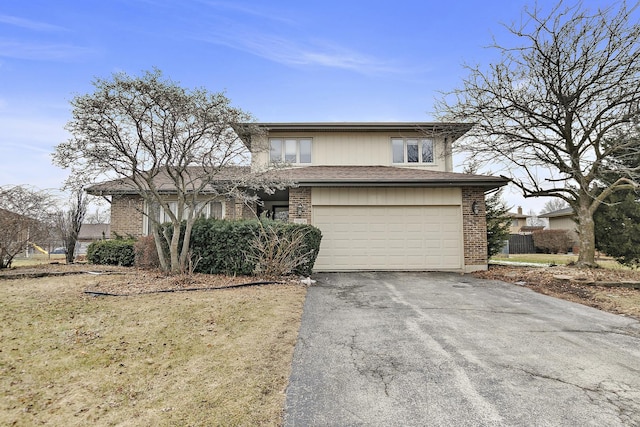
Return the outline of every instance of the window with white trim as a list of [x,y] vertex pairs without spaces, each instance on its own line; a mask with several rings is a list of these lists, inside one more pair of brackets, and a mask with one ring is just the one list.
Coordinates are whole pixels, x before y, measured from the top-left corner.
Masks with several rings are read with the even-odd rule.
[[270,138],[270,162],[273,163],[311,164],[311,154],[312,140],[309,138]]
[[434,163],[434,140],[425,138],[391,138],[392,156],[392,162],[395,164],[430,164]]
[[[211,201],[205,205],[200,213],[200,217],[205,218],[211,218],[220,219],[224,218],[224,202],[220,201]],[[170,222],[171,218],[168,212],[162,207],[158,207],[156,214],[156,218],[160,224]],[[152,230],[153,221],[150,221],[148,217],[151,213],[148,205],[146,205],[146,209],[147,215],[144,216],[144,222],[143,227],[146,234],[151,234]],[[170,201],[168,204],[170,210],[175,214],[177,211],[177,201]],[[187,216],[188,212],[188,207],[183,217],[183,218]]]

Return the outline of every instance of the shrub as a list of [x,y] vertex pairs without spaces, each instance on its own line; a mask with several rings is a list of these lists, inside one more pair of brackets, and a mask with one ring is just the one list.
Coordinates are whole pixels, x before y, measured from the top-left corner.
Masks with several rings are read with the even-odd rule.
[[310,275],[318,252],[321,235],[319,230],[314,227],[265,221],[261,224],[253,238],[248,257],[254,264],[254,273],[270,277],[286,275],[294,272],[304,275]]
[[540,230],[533,233],[533,239],[535,247],[547,253],[566,253],[567,249],[573,244],[568,230]]
[[156,268],[160,267],[160,263],[155,243],[153,236],[143,236],[134,243],[135,265],[142,268]]
[[640,267],[640,205],[638,201],[640,191],[622,191],[613,194],[608,197],[605,203],[599,206],[594,215],[596,248],[615,258],[618,262],[627,266],[636,268]]
[[487,237],[487,254],[489,258],[501,252],[509,238],[511,218],[507,215],[509,210],[502,199],[502,188],[486,198],[486,215]]
[[[202,219],[195,222],[192,232],[190,244],[192,257],[196,261],[194,271],[213,274],[242,274],[247,275],[255,273],[267,274],[266,267],[269,262],[276,262],[282,258],[268,257],[256,247],[258,236],[264,236],[266,229],[279,239],[281,247],[288,242],[292,248],[288,252],[301,261],[292,268],[288,269],[287,273],[293,272],[304,275],[310,275],[318,253],[321,237],[320,230],[309,225],[292,224],[274,221],[243,220],[233,221],[209,219]],[[270,271],[274,270],[272,264]]]
[[87,259],[90,263],[108,265],[131,266],[134,264],[135,257],[134,246],[134,240],[130,239],[125,240],[119,239],[114,240],[102,240],[91,243],[87,250]]

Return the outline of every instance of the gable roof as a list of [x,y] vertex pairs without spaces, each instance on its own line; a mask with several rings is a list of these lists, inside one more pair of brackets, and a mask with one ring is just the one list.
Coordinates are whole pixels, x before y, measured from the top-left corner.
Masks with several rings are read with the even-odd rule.
[[568,216],[574,216],[574,213],[573,208],[569,207],[561,209],[555,211],[549,212],[539,215],[538,214],[538,218],[550,218]]
[[473,127],[474,123],[434,122],[285,122],[281,123],[273,122],[263,122],[261,123],[245,123],[234,126],[235,131],[247,147],[251,150],[251,139],[253,135],[269,132],[350,132],[413,132],[422,133],[429,136],[441,136],[450,138],[450,142],[457,140]]
[[507,212],[506,215],[507,216],[514,219],[524,219],[528,218],[528,215],[516,213],[511,212]]
[[93,224],[83,223],[81,227],[77,236],[78,240],[95,240],[110,236],[110,224],[104,223]]

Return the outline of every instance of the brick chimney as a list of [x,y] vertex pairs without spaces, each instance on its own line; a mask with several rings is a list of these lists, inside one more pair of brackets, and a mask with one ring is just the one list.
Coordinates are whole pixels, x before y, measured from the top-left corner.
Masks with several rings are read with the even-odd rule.
[[522,215],[523,211],[522,212],[522,207],[520,206],[518,206],[517,211],[518,214],[521,215]]

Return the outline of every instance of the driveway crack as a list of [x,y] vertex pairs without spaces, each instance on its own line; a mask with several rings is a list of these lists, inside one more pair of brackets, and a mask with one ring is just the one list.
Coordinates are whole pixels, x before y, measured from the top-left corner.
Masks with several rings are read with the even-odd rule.
[[629,384],[617,382],[609,382],[603,381],[592,387],[585,386],[556,377],[539,373],[520,367],[511,367],[525,373],[533,377],[558,382],[570,386],[575,387],[583,391],[589,400],[594,404],[599,405],[603,402],[607,403],[616,410],[618,417],[623,425],[640,425],[640,419],[637,418],[640,411],[640,389],[635,389]]
[[358,346],[357,341],[357,331],[351,335],[350,343],[348,345],[350,352],[350,358],[357,372],[361,375],[371,377],[377,380],[382,386],[385,396],[390,397],[390,386],[396,376],[395,373],[399,370],[399,365],[395,358],[383,354],[373,353]]

